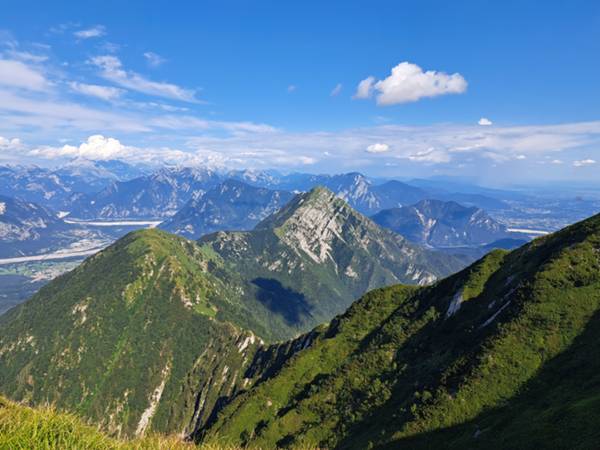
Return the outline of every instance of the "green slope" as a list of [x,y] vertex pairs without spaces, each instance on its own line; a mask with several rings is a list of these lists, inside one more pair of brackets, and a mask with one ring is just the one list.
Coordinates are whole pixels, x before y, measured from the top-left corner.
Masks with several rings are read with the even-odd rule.
[[[202,362],[208,372],[227,360],[227,355],[235,349],[230,366],[241,365],[245,354],[258,344],[257,340],[240,354],[235,346],[253,335],[231,324],[241,324],[251,330],[255,324],[241,303],[232,302],[236,297],[231,288],[204,270],[212,261],[191,242],[155,230],[133,233],[45,287],[29,301],[0,317],[0,389],[15,399],[36,403],[49,402],[94,419],[116,434],[145,430],[144,420],[156,430],[178,430],[191,415],[196,387],[188,378],[195,364]],[[214,385],[214,396],[218,395],[221,386]]]
[[495,251],[465,270],[430,287],[413,290],[396,286],[369,293],[330,326],[322,336],[281,364],[281,368],[232,400],[211,424],[196,435],[208,443],[217,436],[233,443],[270,447],[302,444],[335,448],[598,448],[599,436],[597,429],[600,381],[597,344],[600,300],[600,215],[512,252]]

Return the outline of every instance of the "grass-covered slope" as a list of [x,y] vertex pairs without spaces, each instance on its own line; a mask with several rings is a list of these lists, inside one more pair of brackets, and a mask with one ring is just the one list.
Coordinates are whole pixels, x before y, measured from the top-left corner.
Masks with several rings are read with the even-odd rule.
[[469,268],[430,287],[415,289],[395,287],[373,291],[360,300],[344,315],[334,321],[326,333],[286,361],[281,369],[233,400],[198,437],[207,443],[218,436],[234,443],[269,447],[301,444],[334,448],[597,448],[600,436],[598,432],[600,381],[597,342],[600,325],[600,215],[540,239],[512,252],[495,251]]
[[50,450],[131,450],[135,449],[162,450],[218,450],[227,448],[218,446],[207,446],[199,448],[189,443],[183,442],[178,438],[155,435],[135,440],[121,441],[107,436],[99,431],[94,427],[86,424],[79,418],[71,414],[61,413],[54,409],[48,407],[32,408],[20,405],[0,397],[0,448],[14,450],[35,450],[39,449]]
[[[102,252],[89,259],[76,269],[46,286],[30,300],[0,317],[0,390],[12,398],[37,404],[48,402],[96,420],[112,433],[141,433],[150,428],[157,430],[182,431],[193,412],[197,381],[188,379],[192,370],[210,372],[226,362],[233,372],[258,343],[251,333],[241,328],[251,329],[256,325],[241,303],[233,301],[237,298],[232,288],[208,273],[207,266],[215,263],[192,242],[155,230],[132,233]],[[213,383],[208,405],[229,389],[230,380]],[[237,347],[248,339],[248,343],[241,353]]]

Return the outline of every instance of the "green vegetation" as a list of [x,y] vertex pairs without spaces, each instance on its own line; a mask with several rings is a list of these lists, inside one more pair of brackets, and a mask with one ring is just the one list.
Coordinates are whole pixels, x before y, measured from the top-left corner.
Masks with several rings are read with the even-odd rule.
[[[93,427],[85,424],[77,417],[73,415],[59,412],[52,408],[46,407],[34,409],[16,404],[0,397],[0,448],[15,450],[30,450],[34,449],[59,450],[132,450],[136,449],[163,450],[180,450],[198,448],[175,437],[150,436],[145,438],[128,441],[120,441],[106,436]],[[203,447],[199,450],[218,450],[222,447],[210,446]]]
[[[219,233],[198,244],[156,229],[135,231],[42,288],[32,299],[0,316],[0,392],[15,400],[35,405],[49,403],[91,419],[113,436],[143,435],[146,431],[194,433],[229,399],[280,368],[281,362],[298,352],[296,344],[276,345],[266,352],[255,353],[263,343],[292,338],[335,316],[368,289],[404,280],[421,281],[451,267],[432,268],[438,257],[411,247],[402,238],[385,231],[352,210],[330,192],[320,189],[297,198],[298,204],[284,212],[294,220],[273,216],[272,228],[267,221],[254,233]],[[283,240],[276,236],[275,227],[290,227]],[[440,255],[442,263],[455,263],[452,259]]]
[[[95,420],[113,435],[127,435],[149,429],[168,431],[185,429],[194,411],[197,379],[190,381],[190,375],[200,360],[206,363],[202,369],[210,373],[222,364],[228,364],[232,371],[244,363],[244,357],[258,345],[258,341],[247,347],[246,352],[238,352],[237,343],[251,335],[240,327],[252,328],[251,316],[236,299],[230,287],[203,270],[208,262],[193,243],[157,230],[132,232],[117,243],[46,286],[31,300],[0,317],[0,389],[15,399],[38,404],[49,402]],[[232,380],[228,377],[221,382],[214,382],[206,406],[207,412],[217,399],[227,391]]]
[[[598,427],[600,399],[600,354],[597,348],[600,330],[600,215],[512,252],[493,252],[469,268],[430,287],[406,291],[399,287],[376,290],[361,299],[340,320],[352,325],[344,331],[333,323],[323,336],[282,364],[282,368],[232,400],[219,414],[215,421],[197,434],[200,442],[211,442],[217,436],[226,436],[233,444],[286,447],[300,444],[333,448],[597,448],[600,438]],[[370,303],[378,306],[372,313],[360,310]]]

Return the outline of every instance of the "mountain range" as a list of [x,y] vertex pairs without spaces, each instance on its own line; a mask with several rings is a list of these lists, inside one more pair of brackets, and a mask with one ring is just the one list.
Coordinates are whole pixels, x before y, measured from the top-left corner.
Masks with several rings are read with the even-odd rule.
[[187,202],[176,214],[165,221],[160,225],[161,229],[192,239],[196,239],[205,234],[217,231],[238,230],[250,230],[260,221],[277,211],[294,196],[291,192],[255,187],[234,179],[228,179],[205,193],[201,193]]
[[169,217],[175,214],[188,201],[195,196],[203,193],[218,184],[220,179],[216,173],[208,169],[198,168],[167,168],[151,174],[125,181],[117,181],[112,183],[104,189],[98,192],[90,194],[75,194],[71,198],[70,216],[79,219],[152,219]]
[[423,200],[413,205],[383,210],[372,216],[373,221],[402,235],[411,241],[433,247],[453,247],[486,245],[498,240],[515,237],[507,231],[507,227],[497,222],[481,209],[476,207],[466,207],[452,201],[448,202],[436,200]]
[[[329,190],[321,188],[296,196],[290,203],[248,232],[221,232],[205,236],[197,243],[154,229],[131,233],[41,289],[32,299],[0,316],[0,390],[15,399],[36,403],[47,401],[95,420],[115,435],[142,434],[148,430],[194,433],[201,423],[207,422],[225,398],[244,389],[252,380],[243,375],[262,344],[291,338],[340,313],[366,290],[398,282],[429,283],[462,267],[460,262],[450,256],[421,249],[356,212]],[[282,357],[302,348],[298,343],[277,350]]]
[[[148,430],[184,433],[197,442],[267,448],[494,448],[594,448],[599,436],[596,430],[600,393],[600,359],[596,345],[600,335],[600,215],[531,242],[514,251],[495,250],[467,268],[427,286],[394,285],[371,290],[328,323],[285,339],[254,332],[271,323],[256,313],[260,303],[275,313],[276,305],[293,301],[289,291],[270,302],[248,303],[244,271],[233,272],[234,261],[243,267],[255,256],[257,233],[271,233],[282,240],[277,246],[301,254],[301,264],[337,268],[349,250],[335,251],[344,242],[363,242],[378,258],[388,250],[380,242],[369,248],[376,225],[352,210],[330,191],[319,189],[293,198],[291,203],[247,233],[220,233],[205,237],[197,244],[154,229],[132,233],[42,289],[34,298],[0,317],[0,390],[6,395],[35,404],[48,401],[97,421],[112,435],[145,434]],[[347,230],[336,226],[349,223]]]
[[64,222],[48,209],[36,204],[0,195],[0,258],[14,257],[54,251],[66,247],[76,241],[95,236],[97,234]]

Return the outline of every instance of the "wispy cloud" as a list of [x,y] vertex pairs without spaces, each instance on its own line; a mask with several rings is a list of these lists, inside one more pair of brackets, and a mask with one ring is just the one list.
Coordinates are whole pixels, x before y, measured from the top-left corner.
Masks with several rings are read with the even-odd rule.
[[166,62],[166,59],[157,54],[153,52],[146,52],[143,54],[146,59],[149,66],[154,68],[159,66]]
[[343,88],[343,85],[340,83],[338,83],[332,90],[330,94],[330,96],[334,97],[339,95],[341,92]]
[[124,70],[120,59],[112,55],[104,55],[91,58],[90,63],[96,66],[101,70],[100,75],[104,78],[112,82],[128,89],[150,95],[188,102],[198,102],[195,96],[196,92],[191,89],[186,89],[171,83],[152,81],[137,73]]
[[35,68],[20,61],[4,59],[0,59],[0,85],[10,87],[25,89],[33,91],[43,91],[49,89],[50,83],[43,74]]
[[98,98],[109,101],[119,98],[124,92],[123,90],[115,87],[90,84],[75,82],[69,82],[69,85],[73,91],[81,94]]
[[82,39],[87,39],[101,37],[105,35],[106,31],[105,27],[101,25],[98,25],[93,27],[76,31],[73,33],[77,38]]
[[403,62],[392,68],[390,76],[377,82],[373,75],[361,81],[358,86],[354,98],[361,99],[371,98],[374,94],[378,105],[390,105],[413,102],[425,97],[433,97],[450,94],[459,94],[465,92],[468,84],[461,74],[455,73],[450,75],[443,72],[431,71],[424,71],[418,65],[407,62]]

